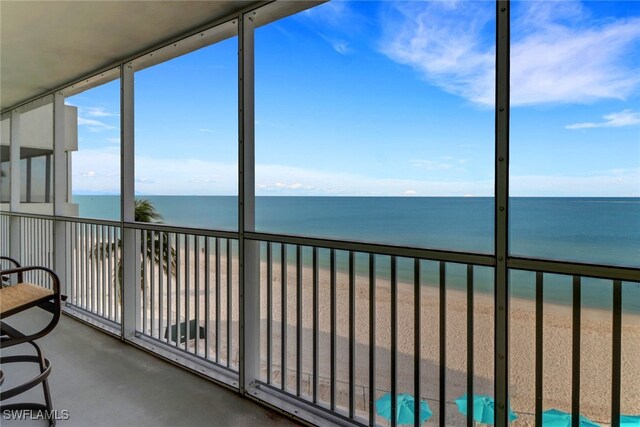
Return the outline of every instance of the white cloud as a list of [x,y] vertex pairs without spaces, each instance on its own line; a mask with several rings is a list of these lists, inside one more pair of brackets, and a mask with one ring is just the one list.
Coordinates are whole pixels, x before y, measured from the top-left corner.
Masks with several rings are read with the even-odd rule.
[[409,162],[415,167],[422,168],[428,171],[441,170],[446,170],[451,169],[452,165],[450,162],[441,162],[429,160],[421,159],[413,159]]
[[107,124],[98,120],[93,119],[89,119],[79,116],[77,119],[78,126],[87,126],[88,129],[93,132],[98,132],[106,130],[110,130],[115,129],[115,127]]
[[338,53],[344,55],[351,53],[351,49],[348,42],[343,40],[331,40],[330,43],[334,50]]
[[341,39],[332,38],[325,35],[321,33],[319,33],[322,38],[329,43],[334,50],[338,53],[342,55],[346,55],[353,52],[350,46],[348,41]]
[[[640,17],[609,19],[601,21],[589,20],[587,12],[578,1],[556,2],[518,2],[523,12],[514,21],[512,28],[511,61],[511,102],[513,106],[552,103],[582,103],[602,99],[624,99],[636,91],[640,83],[640,73],[633,61],[633,50],[640,40]],[[482,106],[492,106],[494,102],[494,73],[495,49],[493,40],[486,31],[494,26],[494,5],[488,2],[461,2],[437,1],[395,5],[386,26],[381,50],[394,61],[413,67],[431,84]]]
[[460,196],[470,193],[482,195],[490,195],[493,191],[493,181],[478,181],[424,180],[380,178],[343,172],[332,172],[280,165],[256,165],[256,186],[258,195],[304,195],[339,196],[402,196],[411,195],[406,191],[413,191],[417,194],[428,196],[442,196],[453,195]]
[[620,127],[640,125],[640,112],[634,112],[630,109],[627,109],[620,112],[602,116],[605,121],[601,122],[587,122],[571,124],[566,126],[567,129],[585,129],[590,128],[613,127]]
[[[342,1],[331,1],[310,9],[305,10],[301,15],[306,21],[307,24],[314,28],[319,37],[326,41],[336,52],[342,55],[352,54],[353,50],[349,41],[353,36],[353,34],[358,32],[360,27],[361,17],[350,7],[348,2]],[[331,36],[326,35],[329,28]]]
[[93,117],[105,117],[118,116],[118,114],[107,111],[105,108],[101,107],[79,107],[80,112],[84,115],[86,114],[87,115]]
[[197,130],[204,133],[215,133],[215,131],[211,129],[207,128],[201,128]]
[[[290,166],[261,164],[256,166],[256,187],[258,195],[310,195],[333,196],[465,196],[471,194],[475,196],[492,196],[494,189],[494,180],[453,180],[442,177],[427,180],[380,178],[344,172],[329,172]],[[191,159],[181,160],[138,157],[136,161],[136,193],[143,194],[237,195],[237,165]],[[596,172],[586,175],[511,175],[511,196],[601,196],[640,197],[640,168],[634,169],[614,169]],[[93,192],[118,193],[120,188],[119,171],[120,157],[117,150],[82,150],[73,154],[73,193]]]
[[614,169],[581,176],[545,175],[523,175],[510,177],[511,196],[522,197],[550,196],[571,197],[640,197],[640,168],[634,169]]

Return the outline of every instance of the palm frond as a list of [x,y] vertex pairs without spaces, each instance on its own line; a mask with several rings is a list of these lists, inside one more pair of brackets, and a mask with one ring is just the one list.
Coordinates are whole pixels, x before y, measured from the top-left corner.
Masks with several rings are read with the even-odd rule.
[[135,199],[135,207],[134,218],[136,222],[141,222],[148,223],[159,222],[163,219],[162,215],[158,212],[150,201],[145,199]]

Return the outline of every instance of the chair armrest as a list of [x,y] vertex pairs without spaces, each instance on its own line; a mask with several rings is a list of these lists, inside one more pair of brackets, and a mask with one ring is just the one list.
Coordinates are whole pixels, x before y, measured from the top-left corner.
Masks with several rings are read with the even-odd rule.
[[[54,271],[46,267],[34,266],[22,267],[1,271],[0,275],[19,275],[20,278],[24,272],[35,271],[43,271],[49,275],[53,283],[52,290],[53,292],[46,301],[41,301],[36,305],[53,313],[53,316],[49,324],[39,332],[28,336],[16,337],[9,339],[3,336],[0,340],[0,348],[11,346],[38,339],[44,336],[53,330],[57,324],[59,320],[61,312],[61,290],[60,279]],[[4,325],[4,320],[0,324]]]
[[[20,268],[21,266],[19,262],[13,258],[5,256],[0,256],[0,261],[6,261],[13,265],[12,269],[13,268]],[[4,275],[4,271],[0,270],[0,274],[1,278],[0,287],[4,285],[4,282],[9,279]],[[19,273],[18,278],[19,283],[20,282],[24,282],[22,273]]]

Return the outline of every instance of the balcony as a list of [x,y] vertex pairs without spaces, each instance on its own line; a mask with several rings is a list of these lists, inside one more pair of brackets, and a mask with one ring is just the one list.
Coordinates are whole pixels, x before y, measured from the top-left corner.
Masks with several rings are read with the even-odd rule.
[[[324,33],[330,30],[342,36],[382,16],[367,2],[355,2],[360,11],[318,2],[111,2],[65,7],[64,2],[47,3],[37,26],[26,2],[1,7],[39,36],[28,40],[23,25],[3,25],[3,63],[0,168],[0,254],[54,269],[63,281],[65,300],[61,325],[42,342],[54,370],[51,381],[54,405],[69,415],[59,425],[260,425],[421,426],[541,426],[552,407],[572,415],[575,427],[581,415],[605,427],[620,425],[621,415],[640,415],[640,233],[640,215],[633,157],[636,139],[626,128],[640,123],[631,107],[614,104],[623,113],[603,115],[608,122],[577,122],[587,106],[561,124],[552,108],[599,100],[632,104],[617,89],[638,79],[618,79],[613,96],[596,83],[563,91],[517,66],[547,63],[540,57],[522,59],[521,39],[556,46],[555,25],[527,25],[554,15],[524,3],[499,0],[495,5],[485,2],[449,2],[382,3],[392,19],[379,26],[396,38],[382,49],[378,39],[360,39],[378,48],[357,59],[348,55],[357,49]],[[588,147],[611,165],[611,177],[571,169],[580,162],[601,164],[581,152],[583,140],[572,131],[603,131],[584,140],[623,141],[625,151]],[[565,185],[566,194],[589,194],[589,200],[571,200],[542,214],[522,201]],[[436,51],[418,55],[422,31],[438,23],[430,14],[431,3],[447,9],[434,33]],[[137,217],[137,202],[147,197],[161,203],[167,224]],[[397,420],[400,394],[422,401],[410,419]],[[307,191],[297,207],[307,222],[302,226],[289,214],[296,191]],[[466,396],[485,396],[495,414],[484,416]],[[551,148],[531,139],[540,128],[554,128]],[[449,43],[468,20],[476,38]],[[620,40],[602,63],[625,57]],[[486,50],[459,55],[458,47],[479,44]],[[190,198],[196,194],[217,199],[208,206]],[[344,194],[332,197],[341,180],[349,181]],[[26,280],[47,286],[46,278],[31,274]],[[403,50],[398,47],[410,30],[416,31]],[[591,199],[591,190],[618,196]],[[390,400],[389,415],[375,405]],[[570,228],[589,215],[597,221]],[[598,25],[620,18],[604,14]],[[58,51],[69,52],[69,61],[59,61]],[[562,77],[572,68],[561,62]],[[325,161],[330,172],[316,172]],[[25,326],[38,319],[20,318]],[[540,181],[541,170],[552,178]],[[369,170],[366,179],[354,173]]]
[[[298,424],[272,410],[262,408],[239,396],[235,393],[124,343],[117,338],[101,332],[68,316],[63,316],[55,331],[41,340],[41,344],[54,367],[50,382],[59,425],[77,426],[96,425],[211,425],[213,419],[221,425],[236,426],[254,425],[267,426],[285,426]],[[14,320],[14,324],[23,330],[47,322],[48,312],[33,310],[27,315]],[[10,387],[12,382],[29,377],[34,374],[24,366],[17,370],[6,371],[5,386]],[[8,420],[4,418],[3,426],[31,426],[48,425],[45,420]],[[28,400],[38,402],[42,400],[40,387],[5,402]],[[25,347],[20,346],[3,351],[3,356],[20,353]]]
[[[411,393],[426,401],[433,413],[425,425],[439,425],[443,413],[446,425],[460,425],[466,422],[454,400],[463,394],[493,394],[494,304],[490,295],[477,289],[492,273],[490,256],[405,249],[348,242],[256,234],[259,268],[259,317],[256,332],[259,369],[254,384],[246,391],[252,399],[280,408],[313,424],[385,423],[370,404],[388,393]],[[529,301],[513,297],[510,309],[511,404],[520,425],[533,425],[542,408],[535,402],[543,392],[546,403],[561,407],[572,404],[565,383],[588,396],[579,407],[601,425],[610,425],[610,401],[620,399],[622,407],[634,408],[638,401],[634,364],[640,337],[637,317],[622,310],[624,290],[638,285],[628,281],[636,270],[514,259],[519,283],[528,283],[534,295]],[[138,253],[160,253],[161,257],[136,258],[135,277],[141,277],[140,287],[132,293],[136,306],[135,330],[125,341],[232,389],[238,389],[240,369],[240,317],[238,240],[229,235],[163,226],[138,224],[131,227]],[[122,237],[119,225],[107,221],[63,219],[66,248],[64,275],[67,285],[66,313],[114,336],[121,336],[123,307],[115,277],[121,259],[119,250],[106,250]],[[132,375],[146,375],[149,356],[109,337],[94,337],[98,333],[66,317],[60,329],[45,344],[57,353],[83,347],[84,339],[96,340],[84,361],[126,352]],[[3,223],[19,220],[26,263],[50,264],[53,219],[2,214]],[[611,315],[581,305],[582,284],[612,287]],[[569,284],[574,296],[572,307],[561,307],[544,298],[545,279],[556,285]],[[95,373],[74,371],[70,378],[65,375],[57,395],[83,382],[94,383]],[[95,385],[107,395],[122,385],[115,379],[111,385]],[[170,367],[171,375],[183,375],[191,381],[202,381]],[[155,400],[141,402],[141,407],[164,405]],[[56,403],[70,410],[78,406],[64,406],[64,396]],[[581,268],[584,274],[566,273]],[[169,365],[154,361],[162,370]]]

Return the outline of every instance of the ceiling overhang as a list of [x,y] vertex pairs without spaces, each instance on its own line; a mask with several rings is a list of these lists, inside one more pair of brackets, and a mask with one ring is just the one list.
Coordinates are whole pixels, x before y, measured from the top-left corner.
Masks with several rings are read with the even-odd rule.
[[255,1],[215,1],[7,1],[0,2],[0,110],[4,110],[60,87],[69,84],[131,57],[198,29],[229,17],[240,11],[265,2]]

